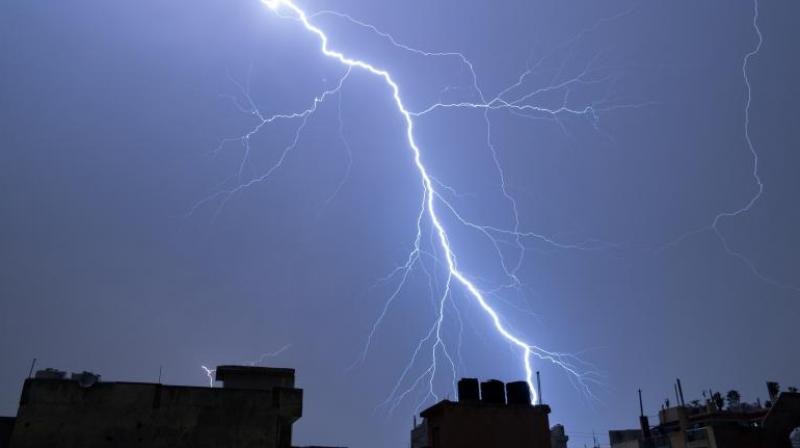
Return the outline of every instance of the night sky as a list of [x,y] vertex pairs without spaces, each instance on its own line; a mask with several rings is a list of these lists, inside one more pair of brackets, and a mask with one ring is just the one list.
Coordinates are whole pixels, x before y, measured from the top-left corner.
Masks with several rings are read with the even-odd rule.
[[[0,415],[13,415],[32,357],[43,367],[100,372],[105,380],[156,381],[162,365],[165,384],[208,385],[202,365],[254,362],[297,369],[297,385],[305,389],[304,416],[295,426],[295,444],[406,447],[413,412],[432,404],[427,377],[411,388],[432,362],[427,344],[394,396],[410,388],[404,400],[384,405],[419,342],[430,330],[447,273],[424,224],[422,244],[427,251],[393,301],[362,360],[366,339],[401,278],[382,279],[408,260],[423,192],[390,91],[381,80],[358,69],[308,118],[297,145],[269,178],[229,196],[213,196],[266,173],[293,139],[301,121],[280,121],[253,136],[249,155],[237,141],[220,147],[222,139],[239,137],[259,123],[241,86],[263,115],[301,111],[343,77],[343,67],[320,53],[319,42],[296,21],[280,19],[257,0],[28,1],[0,2]],[[310,13],[332,9],[371,24],[406,45],[428,51],[459,51],[473,63],[481,90],[491,99],[531,71],[508,99],[539,91],[524,103],[548,109],[594,107],[595,113],[529,114],[490,110],[491,137],[508,192],[517,202],[520,231],[543,235],[568,248],[525,237],[522,261],[514,239],[500,234],[499,249],[522,283],[510,289],[493,242],[441,209],[460,268],[483,289],[507,326],[538,347],[562,353],[586,376],[588,391],[558,365],[536,359],[553,423],[564,423],[574,447],[590,441],[593,429],[605,441],[607,429],[637,427],[636,389],[643,388],[646,408],[652,416],[680,376],[688,399],[700,398],[701,389],[740,390],[745,401],[766,397],[765,379],[800,386],[797,340],[800,312],[799,105],[800,41],[795,35],[800,3],[788,0],[761,1],[759,22],[764,44],[750,59],[747,72],[752,86],[749,131],[765,191],[748,211],[717,221],[721,238],[710,227],[718,214],[740,210],[759,192],[745,135],[747,92],[742,62],[758,43],[751,1],[437,0],[297,0]],[[427,168],[444,185],[439,192],[468,221],[513,231],[515,218],[488,146],[483,112],[455,107],[416,118],[416,135]],[[468,69],[454,56],[425,56],[400,49],[365,28],[328,13],[313,20],[329,34],[332,47],[391,71],[410,110],[421,110],[435,103],[478,102]],[[456,284],[449,299],[442,333],[459,375],[517,381],[525,376],[519,353],[503,340],[470,296]],[[450,365],[440,351],[432,388],[440,398],[452,397]]]

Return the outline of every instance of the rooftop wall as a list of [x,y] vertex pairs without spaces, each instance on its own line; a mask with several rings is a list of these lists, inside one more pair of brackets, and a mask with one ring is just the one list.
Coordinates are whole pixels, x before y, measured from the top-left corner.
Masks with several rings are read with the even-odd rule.
[[476,403],[456,403],[445,400],[422,412],[427,428],[428,446],[442,448],[479,448],[492,447],[515,448],[550,448],[549,407],[545,405],[535,406],[511,406],[500,404]]
[[291,425],[302,413],[302,390],[281,388],[270,390],[254,390],[172,386],[140,383],[99,383],[83,388],[75,381],[51,379],[29,379],[24,384],[18,416],[11,440],[12,448],[37,448],[42,447],[85,448],[99,446],[132,447],[190,447],[194,448],[239,447],[243,448],[290,447]]
[[277,387],[289,388],[293,388],[295,383],[295,369],[281,368],[238,366],[219,366],[216,370],[215,375],[215,379],[223,382],[225,388],[253,389],[270,390]]

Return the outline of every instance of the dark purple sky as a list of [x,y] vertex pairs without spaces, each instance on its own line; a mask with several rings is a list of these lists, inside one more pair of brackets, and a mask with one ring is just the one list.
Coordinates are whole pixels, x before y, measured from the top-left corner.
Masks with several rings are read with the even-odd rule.
[[[304,417],[296,426],[296,442],[352,446],[405,446],[412,415],[426,393],[427,379],[390,413],[381,406],[435,317],[427,276],[416,269],[376,331],[367,357],[352,367],[396,282],[375,283],[405,261],[413,242],[421,189],[390,94],[380,80],[358,71],[310,118],[297,146],[270,180],[233,195],[221,211],[211,202],[186,215],[199,200],[266,172],[293,136],[299,122],[280,123],[258,134],[239,178],[243,149],[234,143],[213,154],[221,139],[244,134],[257,122],[231,101],[250,74],[251,97],[265,115],[303,109],[343,74],[340,66],[320,55],[317,41],[295,22],[278,19],[256,0],[216,1],[33,1],[0,3],[0,414],[13,414],[31,358],[39,358],[41,367],[96,371],[108,380],[154,381],[162,364],[166,383],[205,385],[202,365],[245,362],[290,345],[267,364],[297,368],[299,386],[306,389]],[[727,243],[761,273],[757,276],[742,259],[728,255],[714,231],[700,231],[664,249],[665,244],[711,224],[717,214],[741,209],[758,192],[744,127],[747,92],[742,71],[743,58],[757,43],[751,2],[500,1],[308,1],[301,2],[309,12],[333,8],[372,24],[414,48],[461,52],[473,62],[483,92],[493,98],[529,67],[536,68],[516,96],[573,79],[589,66],[585,82],[570,84],[569,106],[606,108],[598,116],[562,114],[558,120],[533,120],[503,111],[491,112],[492,137],[510,194],[517,200],[521,229],[565,242],[605,241],[599,250],[562,249],[529,238],[518,276],[524,286],[490,296],[508,326],[542,348],[579,355],[584,369],[599,373],[590,398],[559,367],[538,360],[553,421],[564,423],[576,447],[611,428],[636,426],[636,388],[644,389],[646,404],[654,413],[679,375],[690,398],[702,390],[738,388],[746,401],[765,396],[764,380],[800,383],[796,342],[800,301],[800,249],[798,88],[800,43],[795,34],[800,4],[789,0],[762,3],[759,23],[765,42],[748,66],[752,90],[751,134],[765,191],[750,211],[718,223]],[[501,191],[480,112],[459,109],[419,117],[416,134],[431,172],[459,193],[448,198],[468,220],[513,229],[513,214]],[[410,108],[419,109],[440,101],[475,101],[468,72],[455,58],[412,55],[339,18],[319,17],[336,48],[391,70]],[[456,287],[449,308],[443,334],[453,354],[462,339],[457,375],[514,380],[523,377],[519,354],[505,343],[470,297]],[[462,268],[487,291],[504,282],[497,255],[487,240],[448,215],[445,221]],[[531,98],[529,104],[553,108],[562,103],[566,89],[554,89]],[[445,398],[451,374],[440,358],[434,389]],[[431,363],[428,347],[399,391],[405,390]],[[441,266],[426,257],[435,289],[444,279]],[[353,160],[348,178],[348,152],[340,137],[339,117]],[[500,251],[516,264],[514,245],[503,244]]]

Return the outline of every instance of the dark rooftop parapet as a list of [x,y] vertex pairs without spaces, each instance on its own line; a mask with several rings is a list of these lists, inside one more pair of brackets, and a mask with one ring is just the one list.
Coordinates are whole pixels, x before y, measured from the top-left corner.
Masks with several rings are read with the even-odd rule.
[[224,366],[218,366],[215,373],[216,380],[224,382],[223,388],[257,389],[260,390],[271,390],[276,387],[285,388],[294,388],[295,370],[290,368],[280,368],[245,366],[228,365]]

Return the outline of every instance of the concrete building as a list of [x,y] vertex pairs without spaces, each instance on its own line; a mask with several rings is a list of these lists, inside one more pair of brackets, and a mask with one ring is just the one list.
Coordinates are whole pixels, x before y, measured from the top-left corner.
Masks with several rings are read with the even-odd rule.
[[763,405],[759,402],[751,404],[730,400],[727,407],[719,394],[709,393],[707,399],[702,404],[698,399],[687,405],[684,401],[679,382],[676,386],[676,406],[669,406],[668,402],[658,413],[658,425],[651,427],[644,413],[640,395],[640,429],[614,430],[609,432],[610,444],[612,448],[792,448],[791,436],[800,426],[800,393],[792,392],[777,393],[770,389],[771,400]]
[[419,425],[415,424],[411,432],[411,448],[482,448],[491,447],[514,448],[551,448],[551,436],[549,421],[550,408],[545,405],[532,405],[527,382],[517,382],[505,384],[495,379],[479,384],[477,379],[465,378],[458,382],[458,402],[443,400],[420,413],[423,419]]
[[[40,448],[57,446],[63,448],[120,447],[253,448],[291,448],[293,423],[302,415],[303,390],[294,387],[294,370],[262,367],[221,366],[216,369],[216,379],[223,382],[222,388],[179,386],[148,383],[116,382],[101,382],[99,376],[84,372],[67,379],[64,373],[52,369],[38,372],[35,378],[25,380],[18,412],[10,437],[9,448]],[[0,423],[0,436],[4,426]]]

